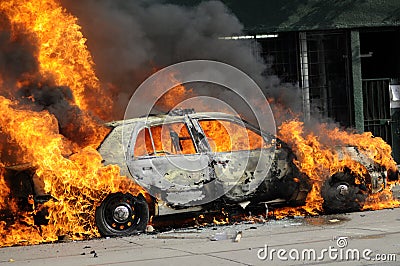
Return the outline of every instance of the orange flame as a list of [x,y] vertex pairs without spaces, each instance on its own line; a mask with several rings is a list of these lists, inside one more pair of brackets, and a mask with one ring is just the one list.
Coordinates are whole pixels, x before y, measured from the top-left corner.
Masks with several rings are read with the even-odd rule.
[[31,35],[30,39],[32,43],[37,43],[38,48],[36,56],[39,62],[40,74],[46,79],[53,79],[56,85],[67,86],[71,88],[73,92],[76,104],[83,110],[89,110],[93,112],[98,116],[104,119],[108,117],[111,110],[112,103],[110,98],[101,88],[100,83],[94,72],[94,64],[86,45],[86,41],[81,32],[81,28],[77,23],[77,18],[66,12],[66,10],[55,0],[32,1],[28,0],[3,0],[0,4],[0,10],[4,12],[12,23],[13,33],[22,30]]
[[[73,239],[79,239],[98,235],[94,220],[95,209],[106,195],[113,192],[147,193],[131,180],[121,176],[117,166],[103,166],[100,154],[95,149],[110,129],[100,125],[89,113],[93,113],[103,118],[109,117],[112,100],[102,89],[93,69],[94,65],[75,17],[67,13],[56,0],[31,1],[27,0],[5,0],[0,3],[0,12],[7,17],[11,24],[11,34],[14,42],[18,42],[20,35],[29,36],[28,40],[35,48],[32,56],[38,60],[38,73],[25,74],[14,84],[7,84],[3,81],[5,77],[0,73],[0,89],[4,95],[11,95],[6,91],[16,91],[23,86],[45,82],[53,80],[52,84],[70,87],[74,97],[69,104],[79,106],[82,111],[76,118],[83,127],[79,128],[71,124],[63,128],[68,135],[80,136],[83,140],[78,143],[60,134],[58,121],[55,116],[46,111],[30,111],[27,105],[0,95],[0,130],[5,142],[0,144],[4,149],[9,143],[17,147],[15,151],[10,148],[4,156],[18,154],[16,163],[29,162],[31,168],[35,169],[35,175],[44,182],[44,189],[53,199],[35,208],[19,209],[17,200],[12,193],[4,175],[5,168],[2,162],[0,166],[0,233],[0,247],[18,244],[32,244],[57,240],[58,236],[66,235]],[[45,226],[35,226],[33,215],[42,208],[47,208],[49,224]],[[31,196],[27,202],[32,206],[34,202]],[[34,96],[28,96],[31,101],[35,101]]]
[[[339,146],[343,147],[350,146],[358,147],[356,148],[379,165],[383,166],[388,170],[396,171],[396,164],[391,156],[391,147],[380,138],[372,138],[372,134],[368,132],[361,134],[357,134],[339,130],[338,128],[331,129],[325,124],[321,124],[318,128],[314,128],[315,132],[321,132],[320,135],[327,139],[327,143],[321,142],[321,137],[312,132],[307,134],[304,129],[304,123],[297,120],[285,121],[279,128],[278,136],[291,147],[297,158],[295,162],[300,171],[308,175],[313,182],[313,187],[306,200],[306,206],[298,208],[285,208],[281,209],[276,212],[279,217],[286,215],[301,215],[302,213],[317,214],[322,211],[323,198],[321,196],[321,187],[324,182],[335,173],[342,171],[346,168],[350,170],[356,176],[361,177],[365,175],[367,170],[359,163],[351,159],[351,155],[345,153],[342,159],[335,147]],[[363,209],[379,209],[400,206],[400,202],[392,197],[390,190],[390,186],[387,186],[384,191],[377,194],[371,194],[367,199]]]
[[10,190],[6,183],[4,179],[4,171],[5,173],[4,165],[0,163],[0,209],[4,209],[7,208],[7,198],[10,193]]
[[[99,205],[101,200],[110,193],[121,191],[136,194],[146,192],[133,182],[120,176],[118,166],[102,166],[101,157],[97,151],[92,148],[87,147],[67,158],[62,155],[69,152],[70,142],[58,133],[56,119],[46,111],[36,112],[14,109],[13,102],[0,96],[0,125],[9,125],[1,130],[19,144],[20,149],[24,152],[26,161],[35,162],[36,174],[44,180],[46,192],[53,196],[56,200],[51,200],[43,205],[48,208],[49,225],[38,228],[33,226],[32,213],[15,213],[24,217],[24,223],[9,226],[3,223],[0,229],[4,232],[9,232],[0,237],[1,246],[20,243],[22,237],[30,244],[56,240],[59,235],[68,235],[75,239],[81,239],[85,237],[98,235],[94,220],[95,207]],[[5,190],[6,195],[10,191]]]
[[[161,78],[159,82],[164,82],[168,84],[179,84],[169,89],[166,93],[162,95],[162,97],[158,99],[156,104],[162,111],[167,112],[177,107],[181,103],[185,100],[194,96],[193,90],[187,88],[182,84],[177,76],[177,73],[171,73]],[[164,88],[164,84],[155,84],[153,93],[153,97],[158,97],[160,95],[160,91]]]

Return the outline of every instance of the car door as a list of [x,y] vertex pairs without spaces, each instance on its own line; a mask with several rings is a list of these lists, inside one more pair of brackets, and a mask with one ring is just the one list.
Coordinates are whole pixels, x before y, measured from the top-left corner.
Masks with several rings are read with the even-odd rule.
[[137,133],[132,137],[131,142],[130,149],[131,156],[128,156],[128,168],[130,172],[137,180],[145,188],[154,196],[168,203],[173,206],[195,206],[203,204],[212,200],[206,184],[210,182],[213,178],[213,172],[210,172],[209,162],[209,158],[193,140],[193,134],[189,129],[192,125],[187,124],[188,120],[174,122],[170,122],[163,124],[148,124],[137,130]]
[[239,120],[205,118],[196,120],[207,140],[210,148],[210,157],[213,161],[212,165],[215,172],[216,179],[220,182],[224,189],[226,198],[231,201],[238,202],[249,199],[267,175],[274,156],[273,145],[260,132],[255,129],[251,128],[246,124]]

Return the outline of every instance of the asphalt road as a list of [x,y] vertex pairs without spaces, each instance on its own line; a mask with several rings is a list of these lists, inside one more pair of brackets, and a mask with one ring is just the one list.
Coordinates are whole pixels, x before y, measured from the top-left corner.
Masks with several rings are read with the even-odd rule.
[[[0,265],[157,265],[298,265],[302,264],[359,265],[400,265],[400,208],[386,210],[306,218],[295,218],[256,224],[244,223],[235,225],[180,229],[151,235],[143,235],[119,238],[97,239],[86,241],[47,244],[32,246],[9,247],[0,249]],[[242,232],[239,242],[233,242],[238,230]]]

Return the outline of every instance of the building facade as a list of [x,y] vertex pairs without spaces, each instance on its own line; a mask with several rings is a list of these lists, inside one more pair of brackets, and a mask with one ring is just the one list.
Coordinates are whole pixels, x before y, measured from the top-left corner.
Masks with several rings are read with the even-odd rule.
[[340,1],[328,0],[296,0],[288,1],[254,0],[245,3],[240,1],[223,1],[244,25],[246,34],[255,36],[262,47],[262,55],[270,62],[273,73],[279,76],[283,82],[298,84],[302,91],[303,112],[306,120],[311,114],[332,119],[344,127],[356,128],[360,132],[369,131],[387,141],[392,146],[394,159],[400,163],[400,10],[400,0],[344,0]]
[[[235,0],[221,0],[240,21],[244,26],[244,34],[255,38],[262,48],[262,55],[270,65],[271,73],[279,76],[282,81],[298,85],[302,91],[302,105],[305,120],[311,115],[332,119],[344,127],[356,129],[360,132],[369,131],[375,136],[381,137],[392,146],[394,159],[400,163],[400,14],[400,0],[290,0],[284,1],[262,0],[243,1]],[[171,2],[187,5],[195,5],[203,1],[199,0],[173,1]]]

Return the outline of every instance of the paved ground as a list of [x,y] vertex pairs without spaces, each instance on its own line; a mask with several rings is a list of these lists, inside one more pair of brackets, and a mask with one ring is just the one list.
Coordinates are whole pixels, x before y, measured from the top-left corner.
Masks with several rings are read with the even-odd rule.
[[[388,210],[306,218],[289,219],[281,221],[270,221],[263,224],[250,224],[243,223],[238,225],[209,227],[201,229],[190,228],[160,233],[153,235],[144,235],[120,238],[96,239],[88,241],[48,244],[33,246],[1,248],[0,253],[0,265],[164,265],[291,265],[306,264],[375,265],[400,265],[400,209]],[[238,231],[242,231],[242,236],[239,242],[232,241]],[[375,259],[378,254],[381,258],[391,259],[391,262],[383,262]],[[271,257],[272,249],[278,250],[273,252]],[[268,257],[266,257],[266,244]],[[359,253],[360,259],[356,259]],[[394,254],[392,259],[390,254]]]

